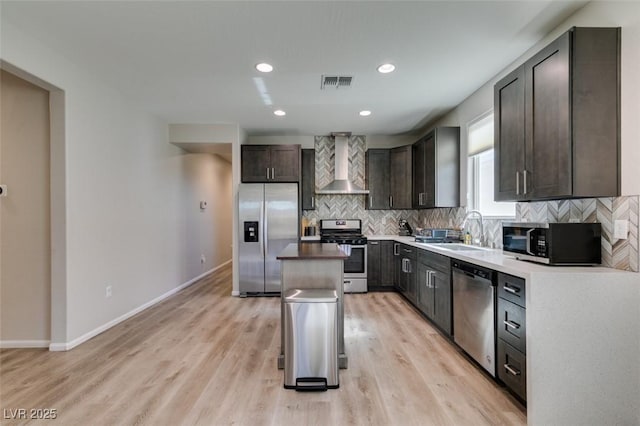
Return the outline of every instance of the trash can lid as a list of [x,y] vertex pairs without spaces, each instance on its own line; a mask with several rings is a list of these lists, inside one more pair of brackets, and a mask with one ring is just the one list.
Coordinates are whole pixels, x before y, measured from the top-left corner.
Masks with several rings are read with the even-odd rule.
[[291,289],[286,291],[284,295],[285,303],[336,303],[338,299],[337,291],[332,289]]

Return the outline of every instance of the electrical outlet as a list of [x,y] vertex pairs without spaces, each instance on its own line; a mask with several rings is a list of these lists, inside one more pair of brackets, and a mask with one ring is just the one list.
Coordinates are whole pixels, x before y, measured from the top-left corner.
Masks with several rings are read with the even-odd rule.
[[200,263],[203,264],[205,264],[206,260],[206,259],[204,255],[205,254],[202,254],[200,259]]
[[108,286],[106,286],[105,293],[105,297],[108,298],[112,297],[112,286],[110,285]]
[[614,238],[619,239],[627,239],[628,231],[628,220],[615,220],[614,223]]

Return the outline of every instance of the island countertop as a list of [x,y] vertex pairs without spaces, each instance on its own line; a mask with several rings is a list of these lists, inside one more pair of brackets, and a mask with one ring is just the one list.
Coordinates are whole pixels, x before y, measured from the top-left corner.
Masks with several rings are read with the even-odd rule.
[[292,243],[285,247],[285,248],[277,257],[278,260],[308,260],[337,259],[343,260],[349,257],[334,243]]

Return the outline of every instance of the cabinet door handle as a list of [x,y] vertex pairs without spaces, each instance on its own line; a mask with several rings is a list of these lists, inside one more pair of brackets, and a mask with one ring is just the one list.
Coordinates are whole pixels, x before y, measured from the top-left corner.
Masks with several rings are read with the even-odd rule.
[[519,287],[515,287],[505,283],[503,286],[503,288],[505,291],[515,295],[519,295],[520,289]]
[[507,326],[513,329],[517,329],[516,330],[520,328],[520,324],[516,323],[512,321],[504,320],[503,323]]
[[508,364],[504,364],[504,367],[507,372],[515,376],[519,376],[521,373],[521,372],[513,368]]
[[266,179],[269,180],[269,168],[266,168]]
[[411,253],[412,251],[412,250],[404,248],[403,247],[403,251],[407,253]]
[[389,198],[390,207],[393,207],[393,196],[390,195]]
[[369,207],[372,208],[372,206],[373,196],[371,195],[369,195]]
[[425,284],[426,288],[430,288],[430,277],[431,271],[426,271],[425,274]]
[[311,207],[314,208],[315,208],[315,198],[313,195],[311,198]]
[[420,205],[421,206],[423,202],[422,199],[423,193],[419,193],[418,196],[419,194],[418,205]]
[[407,261],[407,271],[405,272],[410,273],[412,272],[412,268],[411,261],[410,259],[406,259]]
[[399,255],[399,245],[398,243],[394,243],[394,255]]
[[429,288],[433,288],[433,281],[434,271],[430,270],[426,271],[426,287]]
[[430,287],[432,288],[436,288],[435,281],[436,272],[434,271],[430,271],[431,274],[430,279]]
[[373,245],[377,245],[380,243],[376,241],[369,241],[369,244]]
[[528,173],[526,169],[524,170],[523,171],[523,194],[526,195],[527,193],[527,175]]
[[516,171],[516,195],[520,195],[520,191],[519,186],[520,188],[519,177],[519,173],[520,172]]
[[271,178],[272,180],[275,179],[275,169],[273,168],[271,168]]

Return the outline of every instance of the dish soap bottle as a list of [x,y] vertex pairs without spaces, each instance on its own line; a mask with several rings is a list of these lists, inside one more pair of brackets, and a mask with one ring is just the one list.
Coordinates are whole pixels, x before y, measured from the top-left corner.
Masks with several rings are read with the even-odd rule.
[[472,238],[471,234],[467,231],[464,236],[464,244],[469,245],[473,244],[472,243]]

